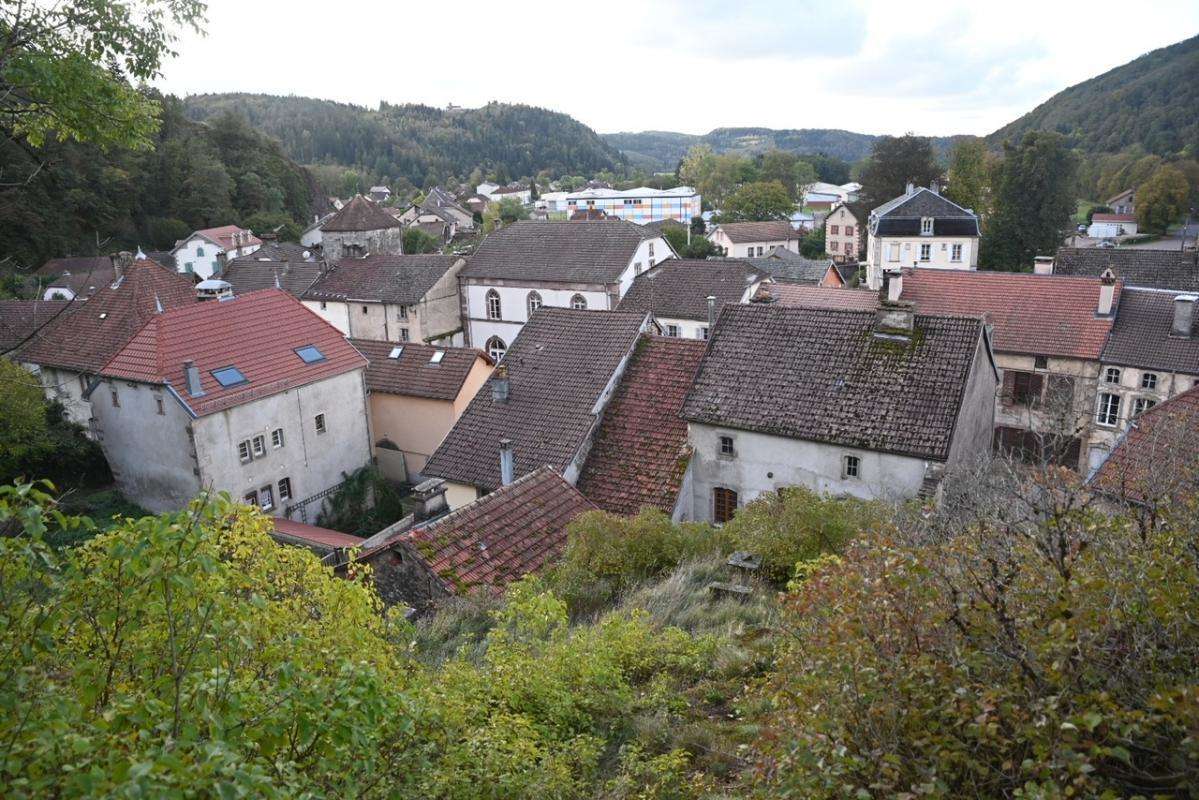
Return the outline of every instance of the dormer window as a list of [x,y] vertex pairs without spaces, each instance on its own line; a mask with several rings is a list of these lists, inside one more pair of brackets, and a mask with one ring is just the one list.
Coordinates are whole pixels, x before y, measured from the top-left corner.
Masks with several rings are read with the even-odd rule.
[[934,221],[932,217],[923,217],[921,220],[921,236],[929,236],[933,235]]

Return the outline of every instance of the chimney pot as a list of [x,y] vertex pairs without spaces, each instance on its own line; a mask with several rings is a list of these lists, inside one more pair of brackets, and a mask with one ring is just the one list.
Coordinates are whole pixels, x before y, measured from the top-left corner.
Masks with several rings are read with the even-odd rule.
[[493,402],[503,404],[508,402],[510,392],[510,388],[507,365],[501,364],[495,368],[492,378],[492,396]]
[[715,325],[716,307],[716,297],[712,295],[707,296],[708,319],[709,335],[711,335]]
[[416,505],[414,513],[415,520],[419,522],[427,521],[449,510],[446,498],[447,485],[445,480],[438,478],[430,478],[413,487],[412,497]]
[[939,181],[935,180],[931,182],[929,189],[932,193],[936,195],[940,195],[940,185]]
[[1035,256],[1034,261],[1033,270],[1034,274],[1043,275],[1053,274],[1054,256]]
[[901,269],[886,269],[883,274],[883,282],[882,289],[880,293],[880,301],[886,303],[896,303],[901,300],[903,279]]
[[915,184],[911,181],[906,182],[905,195],[912,195],[915,191]]
[[1107,316],[1111,315],[1113,311],[1116,277],[1113,271],[1109,268],[1104,271],[1100,277],[1099,298],[1097,310],[1097,316]]
[[513,444],[511,440],[507,438],[502,438],[499,443],[500,449],[500,468],[501,486],[505,486],[511,484],[514,479],[514,455]]
[[1174,297],[1174,314],[1171,335],[1186,338],[1191,338],[1194,320],[1194,309],[1199,296],[1191,294],[1182,294]]
[[199,371],[193,360],[184,361],[184,367],[187,391],[190,396],[195,397],[202,396],[204,393],[201,387]]

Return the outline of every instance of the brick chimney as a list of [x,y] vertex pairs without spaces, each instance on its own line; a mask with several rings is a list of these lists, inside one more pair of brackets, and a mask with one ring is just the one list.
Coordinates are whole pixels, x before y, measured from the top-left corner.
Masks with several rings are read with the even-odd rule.
[[500,474],[501,486],[505,486],[511,484],[514,479],[514,453],[513,444],[511,440],[507,438],[502,438],[499,443],[500,465]]
[[509,398],[510,388],[507,365],[500,364],[495,370],[492,376],[491,386],[492,390],[492,399],[494,403],[506,404]]
[[1116,281],[1115,273],[1109,268],[1100,275],[1100,282],[1099,299],[1097,309],[1097,316],[1109,316],[1113,313],[1114,297]]
[[1171,336],[1191,339],[1194,320],[1194,310],[1199,296],[1192,294],[1181,294],[1174,297],[1173,304],[1174,312],[1171,332]]

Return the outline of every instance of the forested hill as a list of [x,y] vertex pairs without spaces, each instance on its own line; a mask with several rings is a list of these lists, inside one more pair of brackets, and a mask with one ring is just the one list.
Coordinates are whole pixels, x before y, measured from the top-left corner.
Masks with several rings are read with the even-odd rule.
[[0,184],[0,252],[11,267],[31,268],[54,256],[107,254],[123,248],[166,249],[195,229],[238,222],[260,232],[282,225],[299,226],[329,204],[307,171],[286,156],[277,142],[258,132],[236,116],[221,116],[201,125],[186,118],[178,98],[162,97],[161,126],[150,149],[138,151],[116,148],[105,151],[90,145],[49,142],[40,150],[27,150],[0,136],[0,170],[7,181]]
[[[868,156],[877,136],[836,129],[776,129],[751,127],[747,128],[719,128],[703,135],[695,135],[661,131],[627,132],[602,135],[603,140],[625,153],[631,164],[650,170],[673,170],[691,146],[705,143],[718,153],[732,152],[746,156],[777,149],[800,155],[823,155],[853,163]],[[938,154],[945,154],[956,137],[933,137],[933,145]]]
[[1031,130],[1053,130],[1067,135],[1074,146],[1086,152],[1118,152],[1137,145],[1150,153],[1165,156],[1179,153],[1189,145],[1199,149],[1199,35],[1184,41],[1149,53],[1133,61],[1058,93],[1032,111],[993,133],[988,139],[990,144],[997,145],[1005,139],[1014,139]]
[[589,176],[601,170],[621,170],[625,159],[586,126],[564,114],[530,106],[492,103],[480,108],[448,111],[425,106],[381,104],[378,110],[324,100],[254,94],[211,94],[186,97],[187,114],[200,121],[230,110],[242,115],[256,128],[279,140],[292,158],[304,164],[333,164],[360,169],[373,179],[395,181],[403,177],[418,187],[448,180],[452,176],[467,178],[475,167],[513,179],[547,170],[555,176],[565,174]]

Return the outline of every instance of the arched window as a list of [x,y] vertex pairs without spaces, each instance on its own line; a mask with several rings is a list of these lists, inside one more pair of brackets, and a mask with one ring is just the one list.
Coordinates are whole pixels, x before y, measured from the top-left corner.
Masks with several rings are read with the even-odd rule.
[[572,296],[570,303],[572,309],[581,310],[587,309],[587,300],[580,294],[576,294]]
[[543,304],[542,298],[538,292],[532,290],[527,297],[527,306],[528,316],[531,318],[535,311],[537,311]]
[[506,351],[506,345],[502,339],[494,335],[486,341],[485,349],[488,354],[494,361],[499,362],[503,357]]
[[494,289],[490,289],[486,294],[486,311],[488,319],[501,319],[501,303],[499,293]]

